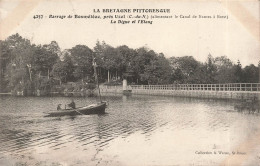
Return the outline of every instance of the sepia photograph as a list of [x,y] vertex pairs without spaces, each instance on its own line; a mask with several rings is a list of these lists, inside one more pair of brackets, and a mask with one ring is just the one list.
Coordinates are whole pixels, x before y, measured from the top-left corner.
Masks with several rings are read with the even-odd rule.
[[260,165],[260,0],[198,0],[194,1],[168,0],[9,0],[0,0],[0,166],[256,166]]

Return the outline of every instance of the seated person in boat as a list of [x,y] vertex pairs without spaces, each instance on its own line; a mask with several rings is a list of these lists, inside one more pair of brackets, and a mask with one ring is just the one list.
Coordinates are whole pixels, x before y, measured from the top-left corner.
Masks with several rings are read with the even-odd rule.
[[74,100],[72,99],[71,103],[67,105],[70,107],[70,108],[75,109],[76,107]]
[[61,104],[58,104],[57,109],[57,110],[61,110]]

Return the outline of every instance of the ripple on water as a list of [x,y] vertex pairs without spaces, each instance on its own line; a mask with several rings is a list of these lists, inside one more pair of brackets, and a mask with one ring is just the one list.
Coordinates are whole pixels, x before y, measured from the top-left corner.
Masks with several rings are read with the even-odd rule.
[[[107,110],[107,114],[101,116],[93,115],[70,117],[43,117],[43,112],[47,110],[51,110],[56,107],[57,103],[64,103],[68,102],[68,98],[59,97],[49,98],[16,98],[8,97],[1,101],[0,110],[0,159],[5,158],[5,155],[11,156],[15,155],[19,156],[24,155],[30,156],[32,151],[35,158],[61,163],[70,161],[60,158],[68,153],[73,154],[85,154],[77,156],[83,165],[89,162],[96,162],[96,160],[90,161],[84,156],[97,157],[100,155],[105,154],[111,157],[118,156],[118,161],[122,160],[123,152],[119,154],[113,151],[108,150],[120,144],[127,151],[131,151],[133,156],[129,156],[130,160],[135,154],[133,149],[138,143],[139,137],[144,138],[144,148],[139,145],[140,151],[146,152],[146,148],[150,148],[148,155],[153,151],[157,151],[158,147],[148,146],[156,141],[163,142],[168,139],[171,140],[162,152],[162,155],[169,156],[168,152],[176,154],[173,147],[179,147],[178,139],[184,139],[190,142],[194,141],[203,148],[208,147],[212,147],[215,143],[219,147],[223,147],[230,140],[226,140],[228,133],[232,134],[232,138],[234,142],[238,142],[245,138],[242,133],[245,135],[260,129],[258,127],[260,117],[231,111],[232,103],[221,101],[178,98],[172,98],[153,96],[133,96],[128,97],[116,96],[110,96],[104,97],[104,100],[109,100],[110,104]],[[76,105],[82,105],[95,102],[95,98],[75,98]],[[191,145],[187,148],[189,152],[198,150],[196,145]],[[215,142],[208,141],[214,137],[222,137],[223,141],[219,143],[217,139],[213,139]],[[153,158],[156,162],[160,159]],[[162,134],[165,137],[157,137]],[[138,141],[133,142],[135,137]],[[171,160],[179,160],[177,158]]]

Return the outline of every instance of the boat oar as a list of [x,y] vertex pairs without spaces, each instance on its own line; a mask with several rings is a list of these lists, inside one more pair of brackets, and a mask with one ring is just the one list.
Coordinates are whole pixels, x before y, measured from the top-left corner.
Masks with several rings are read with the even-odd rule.
[[80,112],[76,110],[75,109],[76,112],[82,115],[85,115]]

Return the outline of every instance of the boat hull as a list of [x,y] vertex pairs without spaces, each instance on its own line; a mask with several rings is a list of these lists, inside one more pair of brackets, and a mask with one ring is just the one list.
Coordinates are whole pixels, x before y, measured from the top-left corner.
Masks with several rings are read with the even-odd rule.
[[98,114],[103,114],[105,113],[106,103],[104,102],[100,103],[99,103],[86,106],[77,108],[75,109],[64,109],[57,111],[43,112],[49,116],[53,117],[60,116],[72,116],[81,115]]

